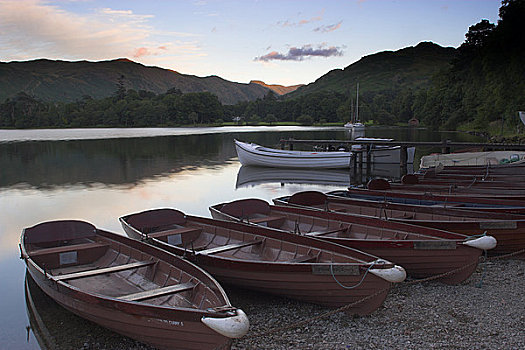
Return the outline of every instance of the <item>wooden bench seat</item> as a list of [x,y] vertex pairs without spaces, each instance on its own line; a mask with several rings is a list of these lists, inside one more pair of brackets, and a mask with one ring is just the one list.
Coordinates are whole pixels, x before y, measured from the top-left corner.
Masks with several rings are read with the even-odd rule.
[[317,260],[317,257],[312,256],[308,255],[300,255],[288,261],[290,263],[300,263],[309,262],[313,262]]
[[150,233],[146,236],[153,238],[161,238],[177,234],[198,233],[199,233],[203,230],[201,228],[189,227],[183,227],[185,228],[180,228],[161,231]]
[[270,224],[285,220],[287,218],[284,216],[265,216],[267,217],[262,217],[250,219],[248,220],[250,223],[261,224],[266,223],[269,227],[270,225]]
[[138,301],[162,296],[181,292],[193,289],[196,285],[190,282],[186,283],[171,285],[155,289],[129,294],[118,297],[120,299],[127,301]]
[[257,241],[243,242],[230,244],[207,249],[195,252],[197,253],[195,254],[207,255],[211,254],[215,254],[245,247],[253,245],[259,244],[263,241],[261,240],[255,240]]
[[341,232],[345,232],[350,228],[348,227],[342,227],[344,228],[335,229],[333,230],[323,231],[311,232],[305,234],[308,236],[320,236],[329,234],[334,233]]
[[96,249],[109,246],[109,244],[104,243],[92,242],[87,243],[77,244],[71,245],[67,245],[55,247],[45,248],[40,249],[28,252],[29,256],[33,258],[33,257],[37,257],[45,255],[50,255],[68,252],[77,251],[84,251],[89,250]]
[[98,275],[102,274],[113,273],[126,270],[143,267],[151,265],[156,262],[152,260],[146,261],[140,261],[122,265],[112,266],[104,268],[101,268],[73,273],[61,275],[53,276],[54,279],[59,281],[64,280],[69,280],[73,279],[89,277]]

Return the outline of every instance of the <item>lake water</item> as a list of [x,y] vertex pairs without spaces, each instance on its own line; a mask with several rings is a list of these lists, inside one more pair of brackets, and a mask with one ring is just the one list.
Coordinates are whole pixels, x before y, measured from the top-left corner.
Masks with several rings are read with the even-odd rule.
[[[131,349],[134,343],[86,323],[58,307],[32,288],[31,297],[27,302],[25,292],[25,265],[19,258],[18,244],[22,229],[44,221],[62,219],[78,219],[88,221],[100,228],[121,233],[118,216],[157,207],[173,207],[193,215],[209,216],[208,206],[241,198],[255,197],[267,200],[307,189],[325,191],[343,188],[355,180],[348,171],[299,172],[295,173],[241,168],[233,144],[233,138],[276,147],[282,138],[347,140],[352,136],[343,128],[273,127],[231,127],[224,128],[109,129],[35,130],[0,130],[0,279],[2,283],[0,305],[0,349],[81,348],[92,349],[111,340]],[[471,136],[459,133],[444,134],[423,129],[399,128],[394,129],[370,128],[366,130],[366,137],[385,137],[408,141],[439,141],[444,138],[456,141],[480,141]],[[378,173],[395,177],[399,166],[387,169],[377,169]],[[422,155],[437,150],[417,149],[416,159]]]

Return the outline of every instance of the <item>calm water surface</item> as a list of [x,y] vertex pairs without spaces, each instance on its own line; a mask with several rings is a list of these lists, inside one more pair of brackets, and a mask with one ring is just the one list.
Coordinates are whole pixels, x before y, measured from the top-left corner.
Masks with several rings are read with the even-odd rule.
[[[355,180],[348,171],[297,172],[267,171],[263,169],[241,168],[233,144],[233,138],[275,147],[281,138],[312,139],[348,139],[352,136],[342,128],[260,127],[231,127],[225,128],[110,129],[38,130],[0,130],[0,279],[2,283],[0,303],[0,349],[92,348],[113,338],[119,343],[128,341],[73,317],[40,294],[38,289],[31,288],[28,296],[25,290],[25,266],[19,258],[18,244],[22,229],[44,221],[62,219],[78,219],[88,221],[100,228],[122,233],[117,217],[130,213],[158,207],[173,207],[193,215],[209,216],[208,205],[241,198],[256,197],[268,200],[306,189],[324,191],[343,188]],[[442,134],[422,129],[389,129],[371,128],[366,130],[366,137],[391,137],[398,140],[425,141],[439,141],[444,138],[459,141],[478,141],[472,137],[464,134]],[[388,169],[376,169],[379,174],[396,175],[398,167]],[[417,150],[416,158],[436,149]]]

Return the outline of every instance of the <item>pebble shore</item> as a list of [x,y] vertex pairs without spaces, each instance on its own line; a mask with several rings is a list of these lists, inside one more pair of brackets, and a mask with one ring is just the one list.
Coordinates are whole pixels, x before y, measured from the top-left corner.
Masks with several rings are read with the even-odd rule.
[[248,336],[234,342],[232,349],[273,349],[314,349],[318,350],[355,349],[525,349],[525,260],[493,260],[480,265],[475,273],[463,284],[452,286],[433,281],[414,284],[404,283],[393,286],[382,307],[370,315],[362,317],[353,317],[341,312],[324,319],[317,320],[304,326],[260,337],[252,335],[274,329],[278,329],[327,312],[326,308],[279,298],[270,297],[254,293],[246,293],[243,297],[236,292],[229,292],[233,303],[244,310],[250,318],[251,328]]
[[[324,307],[230,287],[225,288],[233,305],[242,308],[250,319],[250,332],[243,338],[234,340],[232,350],[285,350],[393,349],[525,349],[525,260],[494,260],[483,263],[469,279],[460,285],[451,286],[434,281],[419,283],[403,283],[394,285],[382,306],[370,315],[358,317],[339,312],[326,318],[318,319],[296,328],[284,328],[332,311]],[[110,350],[151,350],[152,348],[104,329],[77,317],[59,307],[50,305],[48,312],[57,312],[61,315],[50,315],[51,319],[60,322],[56,326],[60,328],[53,347],[59,349]],[[264,336],[256,336],[264,332],[271,332]]]

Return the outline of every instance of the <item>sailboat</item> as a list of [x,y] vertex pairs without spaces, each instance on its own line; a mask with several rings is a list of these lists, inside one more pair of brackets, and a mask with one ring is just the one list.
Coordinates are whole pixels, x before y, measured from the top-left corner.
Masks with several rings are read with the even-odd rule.
[[360,131],[364,131],[365,127],[364,124],[359,121],[358,107],[359,105],[358,99],[359,95],[359,83],[357,83],[356,101],[356,105],[355,116],[354,114],[352,120],[343,125],[345,126],[343,127],[351,129],[353,132]]

